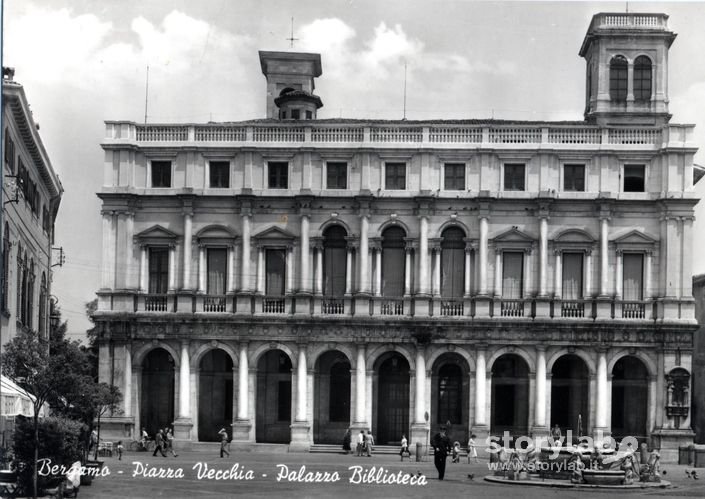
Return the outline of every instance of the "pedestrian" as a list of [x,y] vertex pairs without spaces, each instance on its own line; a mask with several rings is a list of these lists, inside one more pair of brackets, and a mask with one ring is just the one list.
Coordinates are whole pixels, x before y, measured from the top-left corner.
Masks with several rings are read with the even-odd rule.
[[405,452],[408,456],[410,460],[410,453],[408,445],[408,441],[406,436],[407,435],[403,434],[401,440],[401,444],[400,455],[402,463]]
[[367,457],[371,457],[371,452],[373,451],[374,441],[373,435],[372,435],[370,430],[368,430],[366,435],[365,436],[365,448],[367,453]]
[[477,464],[479,463],[477,455],[476,443],[475,440],[476,436],[475,434],[471,434],[471,436],[468,442],[468,464],[470,464],[471,457],[472,458],[473,458],[475,463]]
[[457,441],[455,441],[452,448],[452,463],[459,463],[460,450],[460,443]]
[[227,431],[224,426],[218,433],[221,437],[220,457],[223,458],[224,453],[228,455],[229,458],[230,453],[227,449],[227,447],[229,440]]
[[447,454],[450,450],[450,441],[446,434],[446,427],[441,425],[440,431],[433,438],[431,442],[434,449],[434,464],[438,471],[439,480],[443,480],[445,472]]
[[360,457],[363,455],[364,448],[365,444],[365,437],[364,430],[361,430],[357,438],[357,456]]
[[170,428],[167,428],[165,432],[165,439],[166,447],[167,451],[170,451],[174,458],[178,457],[178,456],[175,452],[173,446],[173,441],[174,439],[173,434]]
[[142,430],[140,443],[141,445],[141,450],[147,451],[147,443],[149,439],[149,435],[146,429],[143,426]]
[[91,453],[93,448],[98,445],[98,434],[95,428],[91,432],[90,436],[89,449],[89,454]]
[[562,435],[561,430],[558,424],[555,424],[554,427],[551,432],[551,436],[553,440],[553,446],[556,447],[562,447]]
[[164,439],[163,430],[159,429],[155,436],[155,449],[153,455],[155,458],[158,451],[164,457],[168,457],[164,451]]
[[343,441],[343,449],[346,455],[350,453],[351,451],[351,432],[349,428],[348,428],[344,436]]
[[118,459],[121,460],[123,451],[123,445],[122,440],[119,440],[117,443],[116,450],[118,455]]

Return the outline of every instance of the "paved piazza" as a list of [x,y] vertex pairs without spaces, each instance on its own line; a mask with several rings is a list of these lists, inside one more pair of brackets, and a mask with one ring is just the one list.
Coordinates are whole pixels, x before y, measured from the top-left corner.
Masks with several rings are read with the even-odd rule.
[[[217,458],[217,446],[212,454],[205,452],[183,452],[176,458],[152,457],[151,453],[126,453],[121,462],[114,458],[104,458],[111,475],[94,480],[93,485],[81,487],[80,498],[144,498],[167,497],[171,498],[220,497],[279,497],[325,498],[334,497],[397,498],[423,497],[503,498],[519,496],[523,499],[536,498],[605,498],[623,495],[634,497],[705,497],[705,469],[698,470],[703,477],[697,481],[686,478],[685,466],[665,466],[667,477],[674,485],[672,489],[620,491],[610,490],[591,491],[560,488],[524,487],[491,484],[483,481],[482,477],[488,473],[486,462],[478,465],[453,464],[448,460],[445,480],[439,482],[432,460],[419,463],[406,461],[401,464],[396,456],[386,455],[374,456],[370,458],[330,454],[246,453],[232,453],[230,458]],[[354,472],[350,466],[362,466],[366,469],[383,467],[391,475],[422,472],[427,478],[427,484],[422,486],[367,484],[352,484],[350,480]],[[285,464],[290,471],[298,472],[303,465],[307,471],[326,473],[338,473],[340,480],[334,483],[296,483],[277,480],[278,464]],[[251,471],[254,478],[235,480],[197,479],[197,471],[193,469],[197,462],[213,470],[229,470],[236,462],[244,473]],[[157,467],[183,470],[184,478],[155,478],[133,477],[137,462],[148,466],[147,470]],[[476,475],[474,480],[467,479],[468,472]]]

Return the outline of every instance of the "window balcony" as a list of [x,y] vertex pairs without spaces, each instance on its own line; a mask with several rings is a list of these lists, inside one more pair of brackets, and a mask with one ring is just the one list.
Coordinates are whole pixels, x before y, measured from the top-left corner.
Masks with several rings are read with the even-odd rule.
[[174,299],[173,295],[160,293],[158,294],[152,293],[150,294],[144,294],[135,296],[137,304],[136,311],[141,312],[174,312]]
[[411,310],[410,303],[410,298],[394,297],[375,297],[373,300],[373,315],[392,316],[403,316],[410,315]]
[[585,318],[585,301],[581,300],[564,300],[560,302],[560,317],[565,318]]
[[440,302],[440,316],[463,316],[465,310],[464,303],[463,299],[442,299]]
[[347,307],[348,311],[350,306],[346,307],[346,299],[341,297],[322,297],[320,301],[320,310],[321,314],[326,315],[345,315]]
[[287,313],[286,298],[283,296],[261,296],[261,305],[260,309],[261,313],[266,314],[282,314]]
[[[647,303],[651,303],[644,301],[622,301],[616,303],[616,308],[621,308],[621,318],[624,319],[650,319],[651,317],[647,316]],[[615,317],[620,317],[616,312]]]
[[219,313],[225,313],[227,310],[227,297],[224,295],[204,295],[202,302],[202,312]]
[[525,299],[500,299],[500,317],[525,317]]

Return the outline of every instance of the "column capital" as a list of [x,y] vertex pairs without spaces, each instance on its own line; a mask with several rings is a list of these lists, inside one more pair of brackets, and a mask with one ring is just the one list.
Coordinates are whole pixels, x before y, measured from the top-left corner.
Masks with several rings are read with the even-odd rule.
[[441,249],[441,238],[429,238],[428,240],[429,248],[433,251],[440,251]]
[[368,249],[373,250],[381,250],[382,246],[381,244],[382,240],[380,237],[372,237],[368,239]]

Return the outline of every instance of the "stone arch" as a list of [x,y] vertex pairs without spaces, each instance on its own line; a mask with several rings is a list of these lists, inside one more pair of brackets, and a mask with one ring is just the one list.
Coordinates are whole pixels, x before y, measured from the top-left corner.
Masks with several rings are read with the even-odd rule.
[[315,367],[319,357],[329,351],[338,351],[345,355],[350,363],[352,369],[356,369],[356,356],[352,348],[347,345],[341,344],[335,344],[324,343],[315,346],[307,356],[307,369],[312,371]]
[[631,356],[636,358],[643,362],[648,372],[649,376],[657,376],[657,366],[655,360],[652,358],[645,352],[638,350],[631,352],[627,349],[620,349],[613,353],[607,361],[607,370],[608,376],[611,375],[615,365],[620,359],[627,356]]
[[445,348],[441,347],[433,349],[433,353],[426,359],[426,366],[432,370],[434,365],[440,357],[446,354],[456,354],[462,357],[465,361],[470,372],[474,372],[476,368],[475,360],[467,349],[457,347],[453,349],[450,348],[451,345],[445,345]]
[[239,361],[238,353],[232,345],[224,342],[213,340],[200,345],[195,352],[191,355],[190,364],[191,369],[198,369],[202,358],[206,353],[212,350],[219,349],[225,351],[230,357],[233,363],[233,366],[238,366],[238,359]]
[[508,354],[513,354],[523,359],[526,363],[529,369],[529,373],[535,373],[536,369],[535,360],[533,356],[522,347],[506,346],[507,347],[502,347],[494,351],[489,357],[486,364],[488,373],[492,372],[492,367],[497,359],[503,355]]
[[378,360],[386,353],[397,352],[401,354],[408,362],[411,370],[416,370],[415,361],[415,357],[409,349],[403,345],[397,344],[382,344],[366,354],[366,369],[374,369]]
[[458,228],[464,232],[466,238],[469,237],[470,231],[466,224],[456,218],[450,218],[442,223],[438,228],[434,237],[438,238],[442,237],[442,233],[449,228],[454,227]]
[[210,237],[214,235],[217,237],[235,237],[236,235],[235,231],[231,228],[225,225],[221,224],[210,224],[200,229],[195,235],[197,237],[195,238]]
[[591,357],[589,353],[582,349],[577,348],[571,351],[567,348],[559,348],[548,358],[546,366],[546,372],[551,374],[554,363],[561,357],[565,355],[575,355],[581,358],[585,362],[588,369],[589,376],[593,377],[596,373],[596,365],[595,360]]
[[556,231],[555,233],[549,236],[549,240],[564,242],[565,241],[577,242],[592,243],[596,241],[596,238],[591,235],[588,231],[578,228],[569,228]]
[[638,52],[634,54],[633,62],[637,62],[635,61],[640,57],[642,57],[648,59],[653,68],[654,64],[655,66],[655,62],[652,56],[644,52]]
[[171,355],[174,360],[176,370],[180,367],[180,357],[179,352],[166,342],[158,341],[153,341],[145,344],[138,348],[132,355],[132,364],[133,368],[141,368],[143,362],[149,352],[155,349],[160,348],[164,349]]
[[346,232],[348,237],[353,234],[351,228],[346,222],[339,218],[330,218],[323,222],[319,227],[316,234],[317,237],[322,237],[325,231],[332,226],[341,226]]
[[248,354],[248,365],[255,367],[257,366],[261,356],[269,350],[282,350],[289,358],[291,362],[293,371],[297,368],[298,357],[295,351],[286,344],[278,342],[270,342],[261,344]]
[[387,228],[392,227],[399,227],[403,229],[405,233],[405,237],[411,237],[411,233],[410,229],[408,225],[398,218],[389,218],[378,225],[376,232],[376,236],[381,238],[383,233]]

